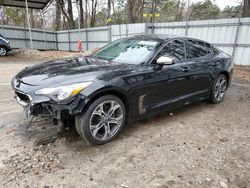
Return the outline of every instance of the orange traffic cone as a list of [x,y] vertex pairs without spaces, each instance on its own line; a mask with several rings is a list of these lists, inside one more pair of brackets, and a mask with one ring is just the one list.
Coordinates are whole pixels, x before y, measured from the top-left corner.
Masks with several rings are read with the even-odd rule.
[[81,52],[83,50],[81,40],[78,40],[77,44],[77,48],[78,52]]

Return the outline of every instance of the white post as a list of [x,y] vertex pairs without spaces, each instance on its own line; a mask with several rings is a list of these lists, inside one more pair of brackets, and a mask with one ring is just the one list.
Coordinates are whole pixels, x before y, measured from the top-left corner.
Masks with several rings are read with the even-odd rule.
[[29,29],[30,44],[30,47],[33,51],[33,46],[32,35],[31,31],[30,18],[29,13],[28,2],[29,1],[25,0],[26,8],[26,16]]

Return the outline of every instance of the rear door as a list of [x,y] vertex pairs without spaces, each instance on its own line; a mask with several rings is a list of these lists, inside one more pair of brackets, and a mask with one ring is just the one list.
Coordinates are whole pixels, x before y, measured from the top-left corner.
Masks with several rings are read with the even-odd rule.
[[213,56],[214,56],[213,52],[209,49],[209,44],[205,43],[202,41],[191,39],[186,39],[186,61],[182,66],[187,69],[187,73],[190,75],[192,82],[190,86],[190,93],[192,93],[192,95],[205,93],[208,92],[209,86],[212,80]]

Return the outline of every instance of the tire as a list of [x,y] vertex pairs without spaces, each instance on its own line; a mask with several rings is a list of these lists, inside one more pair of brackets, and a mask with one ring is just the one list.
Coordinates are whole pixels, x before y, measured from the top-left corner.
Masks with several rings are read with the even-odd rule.
[[92,144],[99,145],[107,143],[114,139],[121,131],[125,123],[126,117],[126,110],[124,104],[118,97],[111,95],[106,95],[97,99],[90,104],[87,109],[75,117],[75,123],[78,134]]
[[214,104],[217,104],[223,101],[226,93],[228,81],[227,78],[224,74],[220,74],[215,80],[212,87],[211,92],[210,102]]
[[7,49],[4,47],[0,47],[0,56],[6,56],[7,54]]

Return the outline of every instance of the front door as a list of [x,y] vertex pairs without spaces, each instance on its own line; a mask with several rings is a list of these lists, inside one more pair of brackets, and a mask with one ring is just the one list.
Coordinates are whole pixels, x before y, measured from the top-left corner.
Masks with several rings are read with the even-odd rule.
[[[154,67],[152,75],[154,75],[150,89],[150,91],[145,98],[144,104],[149,111],[152,111],[162,107],[165,108],[168,106],[172,108],[176,105],[178,105],[188,92],[189,92],[190,84],[192,84],[191,80],[191,76],[189,74],[189,70],[181,66],[185,63],[186,59],[186,55],[185,44],[183,40],[179,40],[175,39],[175,40],[168,42],[163,48],[156,56],[152,62],[152,64]],[[167,56],[172,58],[175,60],[175,64],[171,65],[166,65],[159,67],[156,63],[157,59],[162,56]]]

